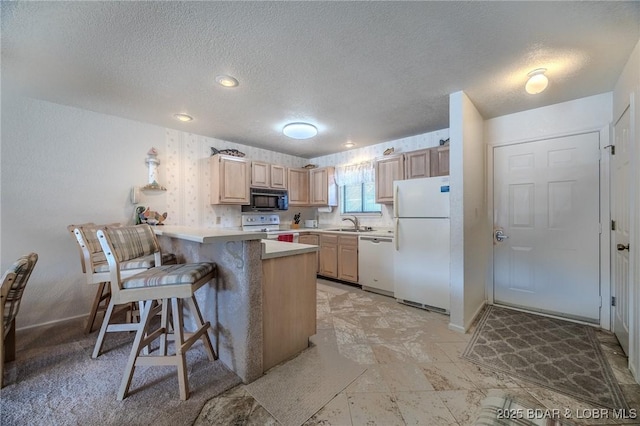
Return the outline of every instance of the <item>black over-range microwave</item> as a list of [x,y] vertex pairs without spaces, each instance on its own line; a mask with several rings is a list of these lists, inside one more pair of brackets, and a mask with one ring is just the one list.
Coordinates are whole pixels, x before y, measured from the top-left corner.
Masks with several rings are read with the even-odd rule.
[[247,212],[283,211],[288,209],[288,190],[280,190],[257,188],[250,188],[250,205],[242,205],[242,211]]

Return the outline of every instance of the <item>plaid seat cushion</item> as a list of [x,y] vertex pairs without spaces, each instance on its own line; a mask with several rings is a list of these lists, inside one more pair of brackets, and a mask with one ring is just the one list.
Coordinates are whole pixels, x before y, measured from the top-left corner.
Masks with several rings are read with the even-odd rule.
[[[120,263],[120,270],[143,269],[151,268],[155,266],[155,257],[153,254],[125,261]],[[165,265],[178,263],[175,255],[171,253],[162,253],[162,264]],[[105,257],[103,262],[97,264],[94,270],[96,273],[109,271],[109,266]],[[100,253],[104,256],[104,253]]]
[[122,281],[122,287],[126,289],[170,285],[193,284],[211,272],[215,270],[215,264],[206,262],[203,263],[164,265],[146,270]]

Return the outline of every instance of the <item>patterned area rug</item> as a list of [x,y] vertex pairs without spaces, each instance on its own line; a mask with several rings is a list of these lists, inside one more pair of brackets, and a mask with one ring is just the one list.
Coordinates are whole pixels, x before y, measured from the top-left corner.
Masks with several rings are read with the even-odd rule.
[[594,331],[591,327],[570,322],[493,306],[489,306],[484,313],[471,340],[462,355],[463,358],[488,368],[509,374],[587,402],[614,409],[628,408],[614,375],[602,352]]

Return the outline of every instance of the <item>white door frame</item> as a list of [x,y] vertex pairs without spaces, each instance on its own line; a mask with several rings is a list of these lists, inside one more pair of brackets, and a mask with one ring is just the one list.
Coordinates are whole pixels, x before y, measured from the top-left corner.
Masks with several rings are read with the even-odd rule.
[[487,216],[486,249],[489,253],[488,260],[488,270],[485,288],[488,304],[494,304],[494,289],[493,285],[494,277],[493,233],[494,215],[493,205],[494,201],[493,187],[494,183],[493,175],[494,171],[494,149],[501,146],[525,143],[595,132],[599,133],[599,140],[601,153],[600,170],[600,217],[602,228],[600,236],[600,288],[602,303],[600,314],[600,327],[607,330],[611,330],[611,311],[610,302],[611,298],[610,261],[610,235],[609,228],[610,224],[609,189],[610,154],[606,147],[610,144],[612,129],[610,125],[603,128],[594,128],[571,132],[547,135],[538,138],[504,142],[505,143],[492,144],[488,140],[487,151]]

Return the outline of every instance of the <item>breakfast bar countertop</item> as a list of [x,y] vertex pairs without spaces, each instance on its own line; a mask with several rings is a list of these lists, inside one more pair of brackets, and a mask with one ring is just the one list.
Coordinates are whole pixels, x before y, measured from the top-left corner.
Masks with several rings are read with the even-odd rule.
[[207,243],[233,241],[260,240],[267,237],[267,234],[262,232],[247,232],[240,230],[233,230],[225,228],[203,228],[183,226],[165,225],[155,226],[154,230],[156,234],[179,239],[184,240],[202,243]]

